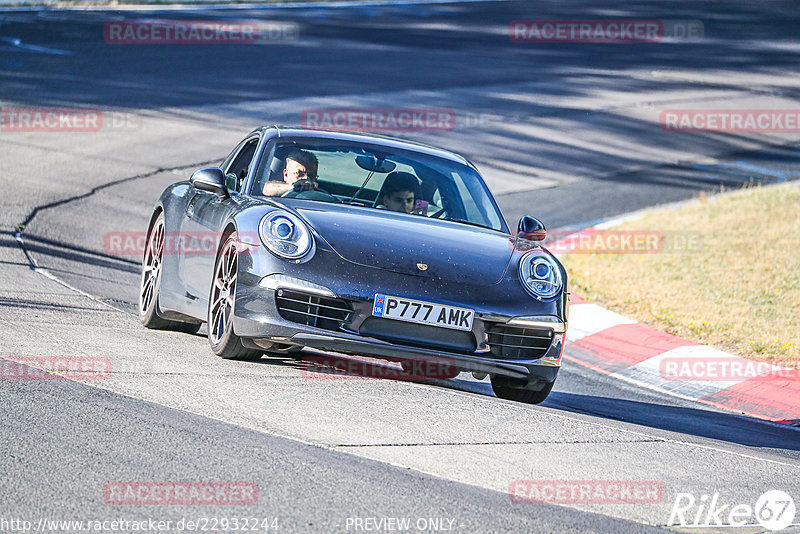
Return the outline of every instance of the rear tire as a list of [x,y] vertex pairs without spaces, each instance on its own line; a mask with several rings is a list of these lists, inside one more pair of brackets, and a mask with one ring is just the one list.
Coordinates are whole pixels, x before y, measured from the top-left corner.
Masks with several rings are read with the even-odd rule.
[[165,220],[162,212],[153,224],[148,236],[147,246],[143,256],[142,265],[142,274],[140,282],[139,301],[138,309],[140,322],[146,327],[152,329],[170,330],[194,334],[200,329],[202,323],[190,323],[165,319],[158,314],[158,300],[161,282],[165,239]]
[[238,266],[238,258],[236,242],[233,234],[229,234],[225,238],[216,259],[211,289],[209,298],[208,317],[208,338],[212,351],[217,355],[225,359],[238,360],[257,360],[262,357],[263,351],[246,348],[243,344],[241,338],[233,332],[233,323]]
[[550,393],[556,381],[548,383],[539,391],[534,391],[513,386],[524,386],[525,382],[519,381],[500,375],[492,375],[491,378],[492,387],[497,397],[502,399],[531,404],[538,404],[544,401]]

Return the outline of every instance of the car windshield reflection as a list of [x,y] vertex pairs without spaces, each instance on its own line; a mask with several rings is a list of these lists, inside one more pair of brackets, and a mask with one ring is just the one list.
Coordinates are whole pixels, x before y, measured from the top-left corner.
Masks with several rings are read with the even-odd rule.
[[323,202],[348,204],[403,214],[457,222],[504,232],[503,219],[482,179],[473,168],[465,164],[420,153],[372,145],[361,145],[321,139],[284,139],[273,143],[253,184],[251,194],[258,196],[293,198]]

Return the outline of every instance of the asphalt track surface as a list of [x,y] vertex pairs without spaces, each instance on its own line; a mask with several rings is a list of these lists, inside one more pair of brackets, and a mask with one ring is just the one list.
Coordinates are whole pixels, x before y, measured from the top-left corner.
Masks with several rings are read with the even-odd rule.
[[[206,163],[218,161],[253,127],[266,122],[297,123],[303,109],[325,107],[395,107],[424,105],[454,109],[462,123],[452,132],[407,132],[407,136],[462,152],[479,164],[512,225],[523,212],[538,216],[555,229],[753,181],[772,183],[798,178],[797,135],[664,133],[651,118],[669,107],[796,108],[798,94],[796,21],[800,12],[794,3],[717,2],[700,8],[693,3],[625,2],[602,8],[588,2],[479,2],[412,5],[181,12],[21,11],[0,13],[0,101],[7,108],[74,107],[103,109],[107,123],[99,133],[1,133],[0,172],[4,189],[0,259],[0,356],[102,356],[112,360],[112,376],[102,381],[0,380],[2,427],[0,520],[180,519],[196,517],[278,517],[282,532],[356,531],[355,518],[441,519],[456,532],[643,532],[667,528],[676,494],[710,495],[718,491],[724,503],[753,505],[763,492],[781,488],[800,502],[800,433],[795,429],[768,424],[638,388],[566,363],[552,395],[539,407],[496,400],[488,383],[466,377],[423,384],[396,380],[328,379],[302,372],[292,358],[265,358],[255,363],[221,361],[208,351],[205,337],[143,330],[134,316],[139,258],[108,253],[102,242],[108,231],[143,231],[153,202],[163,188]],[[629,45],[519,45],[507,39],[510,20],[540,18],[701,19],[706,33],[704,41]],[[297,38],[254,45],[108,45],[102,39],[104,22],[119,18],[248,19],[297,24]],[[104,502],[103,487],[112,481],[209,481],[252,481],[259,486],[259,504],[247,506],[120,506]],[[662,501],[650,504],[513,504],[506,491],[514,480],[658,481],[665,489]],[[758,532],[759,525],[732,530]]]

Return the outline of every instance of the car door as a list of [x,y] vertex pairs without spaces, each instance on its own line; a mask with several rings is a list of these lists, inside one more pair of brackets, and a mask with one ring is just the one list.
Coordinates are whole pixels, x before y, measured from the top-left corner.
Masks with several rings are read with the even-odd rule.
[[221,199],[214,193],[195,189],[186,209],[183,226],[184,230],[178,238],[184,239],[181,270],[180,274],[187,289],[188,297],[197,306],[196,310],[204,314],[210,288],[218,243],[222,227],[231,212],[235,210],[238,204],[237,197],[241,194],[238,190],[246,180],[260,137],[256,135],[247,139],[238,147],[238,151],[233,157],[229,157],[223,165],[223,171],[226,175],[231,198]]

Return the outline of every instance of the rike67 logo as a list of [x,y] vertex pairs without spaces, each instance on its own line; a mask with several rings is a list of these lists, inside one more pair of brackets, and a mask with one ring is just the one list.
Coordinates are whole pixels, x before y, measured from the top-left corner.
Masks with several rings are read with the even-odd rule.
[[677,493],[669,518],[668,525],[691,528],[728,527],[761,527],[771,531],[777,531],[795,525],[796,506],[791,496],[782,490],[769,490],[756,499],[755,505],[726,502],[717,492],[712,495],[703,494],[698,500],[692,493]]

